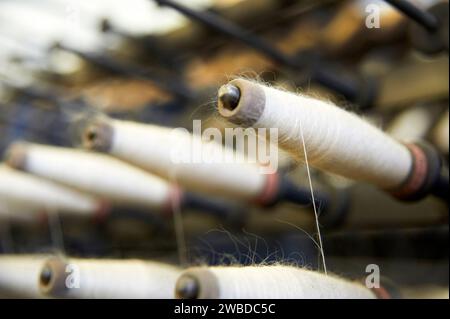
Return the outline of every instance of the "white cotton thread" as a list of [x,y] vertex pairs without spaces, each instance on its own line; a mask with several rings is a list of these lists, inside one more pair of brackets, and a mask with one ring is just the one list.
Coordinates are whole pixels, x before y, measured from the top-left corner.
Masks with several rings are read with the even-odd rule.
[[171,186],[167,181],[160,178],[110,156],[73,149],[26,143],[15,143],[10,147],[8,153],[11,159],[22,157],[21,169],[27,172],[77,189],[100,197],[114,203],[127,204],[149,208],[161,209],[166,208],[170,201]]
[[238,163],[204,162],[174,162],[174,147],[179,147],[184,155],[189,157],[203,156],[202,152],[198,153],[196,147],[201,146],[203,152],[224,152],[229,156],[235,156],[232,151],[227,152],[222,146],[211,142],[206,144],[188,132],[179,130],[174,133],[173,129],[146,124],[116,120],[107,120],[106,124],[110,126],[109,139],[110,144],[107,150],[110,154],[147,170],[168,179],[174,170],[178,181],[182,186],[190,189],[215,195],[252,200],[260,196],[266,184],[267,176],[260,173],[258,165]]
[[[241,120],[252,119],[247,125],[254,127],[279,128],[279,145],[289,152],[299,160],[304,161],[304,154],[300,151],[301,139],[299,127],[299,119],[303,124],[303,135],[308,151],[309,163],[314,167],[353,179],[365,181],[386,189],[395,188],[402,184],[406,179],[412,165],[412,158],[407,148],[378,129],[352,113],[343,110],[332,104],[316,99],[271,88],[264,85],[241,79],[230,81],[230,84],[238,86],[241,92],[241,98],[236,108],[232,110],[225,110],[219,103],[219,114],[233,122],[237,117]],[[258,96],[252,100],[252,96]]]
[[41,268],[45,260],[49,256],[41,255],[0,255],[0,294],[5,295],[11,294],[16,297],[23,298],[41,298],[42,296],[39,290],[38,281]]
[[186,270],[181,274],[177,287],[184,278],[193,278],[199,286],[197,298],[230,299],[372,299],[376,296],[367,288],[360,283],[351,281],[332,275],[325,275],[318,272],[292,266],[278,265],[270,266],[224,266],[191,268]]
[[123,260],[115,259],[82,259],[78,258],[58,259],[53,258],[47,260],[41,271],[50,267],[52,276],[49,282],[40,281],[40,291],[44,294],[55,297],[91,299],[115,299],[119,298],[128,299],[172,299],[176,280],[180,272],[179,268],[165,263],[132,259]]
[[52,182],[47,180],[30,175],[10,168],[0,163],[0,195],[11,200],[20,202],[27,206],[47,211],[50,207],[52,211],[56,211],[60,213],[71,214],[78,216],[92,217],[93,215],[97,214],[101,206],[100,201],[96,198],[91,196]]

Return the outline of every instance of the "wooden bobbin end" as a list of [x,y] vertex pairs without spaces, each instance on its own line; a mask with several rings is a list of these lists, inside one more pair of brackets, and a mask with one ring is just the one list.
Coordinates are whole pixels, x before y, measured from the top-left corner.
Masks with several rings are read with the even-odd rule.
[[242,79],[235,79],[224,85],[218,90],[218,113],[232,123],[248,127],[253,125],[258,121],[264,110],[265,106],[265,94],[263,88],[254,82]]
[[10,145],[5,154],[5,161],[10,167],[21,170],[24,170],[26,166],[27,143],[25,142],[17,142]]
[[82,146],[87,149],[94,150],[102,152],[108,152],[112,145],[114,131],[111,125],[104,120],[100,119],[94,119],[87,124],[82,133]]
[[220,297],[219,285],[217,277],[208,268],[204,267],[199,267],[190,269],[181,274],[176,284],[175,293],[175,297],[179,299],[216,299]]
[[64,296],[68,288],[66,286],[66,267],[67,265],[64,261],[57,257],[54,257],[47,260],[44,264],[41,270],[39,278],[39,288],[42,294],[49,296],[59,297]]

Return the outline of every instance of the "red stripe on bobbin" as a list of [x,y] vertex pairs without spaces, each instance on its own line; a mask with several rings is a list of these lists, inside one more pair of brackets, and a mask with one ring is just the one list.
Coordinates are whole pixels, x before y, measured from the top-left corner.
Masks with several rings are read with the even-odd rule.
[[264,188],[261,193],[256,199],[255,201],[256,203],[264,206],[273,204],[276,199],[279,189],[279,176],[276,172],[272,174],[267,174],[266,183]]
[[422,148],[414,144],[405,144],[411,153],[413,160],[411,171],[407,179],[403,185],[398,189],[390,192],[392,195],[400,199],[407,199],[412,196],[419,192],[425,183],[426,182],[429,168],[427,157]]

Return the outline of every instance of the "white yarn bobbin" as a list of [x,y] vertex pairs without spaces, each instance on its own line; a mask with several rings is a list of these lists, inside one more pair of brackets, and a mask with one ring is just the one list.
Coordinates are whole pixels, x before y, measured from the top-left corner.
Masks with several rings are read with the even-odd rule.
[[[187,132],[175,131],[169,128],[118,120],[95,119],[87,125],[83,135],[83,143],[85,147],[104,151],[168,179],[176,178],[176,181],[186,188],[215,195],[251,200],[258,199],[265,192],[270,179],[270,175],[262,174],[259,166],[247,163],[213,162],[207,163],[202,160],[198,161],[176,162],[177,152],[189,159],[206,154],[223,154],[230,157],[235,156],[233,151],[227,149],[216,143],[203,143],[200,138]],[[201,151],[197,152],[195,147],[201,147]]]
[[96,195],[114,203],[136,205],[157,209],[169,208],[171,203],[172,186],[166,181],[160,178],[112,157],[101,154],[90,153],[85,151],[72,149],[25,143],[15,143],[8,150],[7,162],[12,166],[33,174]]
[[0,255],[0,295],[10,295],[21,298],[36,298],[43,297],[39,290],[38,280],[41,269],[47,256],[41,255]]
[[243,79],[235,79],[228,84],[239,88],[240,97],[237,104],[230,108],[219,101],[218,110],[221,115],[232,122],[246,126],[273,128],[279,128],[279,145],[288,151],[299,160],[303,160],[302,135],[305,143],[309,161],[311,165],[324,170],[353,179],[369,182],[385,189],[394,189],[400,186],[408,179],[412,166],[412,157],[408,148],[357,116],[330,103],[308,97],[285,92]]
[[101,201],[91,196],[41,178],[26,174],[22,172],[14,170],[4,165],[0,165],[0,195],[8,199],[22,203],[25,205],[48,212],[59,212],[71,214],[78,216],[92,217],[102,212],[104,206]]
[[42,268],[39,281],[40,291],[45,295],[56,297],[73,298],[112,299],[121,298],[126,299],[130,298],[141,299],[172,299],[176,281],[180,273],[179,268],[164,263],[136,260],[113,260],[91,259],[73,259],[63,260],[56,258],[49,258]]
[[291,266],[274,265],[276,266],[225,266],[192,268],[183,272],[177,282],[176,297],[207,299],[333,299],[372,299],[376,297],[374,293],[360,283],[346,280],[338,277]]

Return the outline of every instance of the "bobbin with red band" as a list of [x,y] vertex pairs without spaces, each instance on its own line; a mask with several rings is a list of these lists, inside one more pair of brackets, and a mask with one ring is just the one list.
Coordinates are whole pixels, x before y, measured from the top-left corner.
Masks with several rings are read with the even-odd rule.
[[419,142],[415,143],[407,144],[406,145],[412,156],[412,163],[411,170],[406,180],[400,188],[390,192],[396,198],[407,201],[413,201],[421,199],[430,194],[440,194],[441,192],[436,189],[437,185],[446,184],[448,189],[448,183],[442,183],[441,179],[446,177],[441,175],[442,166],[442,162],[438,153],[432,146],[424,142]]

